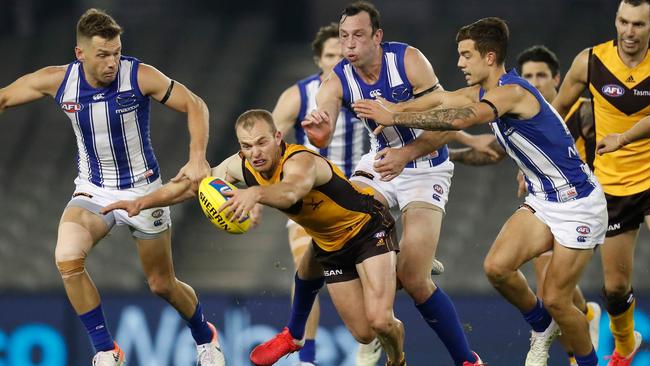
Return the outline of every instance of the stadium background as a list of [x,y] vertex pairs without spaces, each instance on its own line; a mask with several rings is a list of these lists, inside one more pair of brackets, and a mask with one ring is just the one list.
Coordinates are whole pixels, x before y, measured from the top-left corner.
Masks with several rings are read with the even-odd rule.
[[[107,9],[125,29],[123,54],[139,57],[186,85],[206,100],[211,112],[211,136],[207,160],[215,164],[237,149],[232,123],[238,114],[250,107],[272,109],[279,94],[293,82],[316,71],[309,44],[318,27],[337,19],[347,1],[269,1],[75,0],[3,0],[0,15],[0,85],[6,85],[21,75],[44,66],[73,61],[74,27],[80,14],[89,6]],[[0,366],[88,365],[92,349],[65,297],[53,257],[58,219],[70,195],[75,174],[75,144],[69,122],[50,99],[43,100],[31,105],[6,111],[0,118],[0,344]],[[198,290],[209,318],[219,326],[230,366],[246,365],[249,346],[272,335],[287,319],[292,266],[286,239],[285,218],[266,208],[262,225],[243,236],[233,236],[217,231],[204,219],[196,201],[173,207],[175,264],[177,275]],[[494,167],[474,168],[457,165],[438,252],[447,272],[435,279],[455,300],[472,345],[492,365],[518,365],[524,362],[529,330],[517,312],[493,291],[482,272],[482,260],[503,222],[517,206],[514,165],[507,160]],[[401,40],[417,47],[429,58],[446,89],[461,88],[465,83],[456,67],[455,32],[461,26],[484,16],[499,16],[507,20],[512,34],[507,65],[512,67],[517,53],[532,44],[545,44],[558,53],[564,72],[579,50],[615,37],[614,18],[617,1],[605,0],[399,1],[374,1],[381,12],[385,40]],[[192,366],[195,353],[191,337],[172,309],[149,293],[128,231],[121,226],[92,251],[87,266],[103,297],[112,332],[127,352],[129,365]],[[154,103],[152,109],[152,137],[164,177],[171,178],[187,159],[187,128],[183,117]],[[424,325],[406,295],[397,295],[397,315],[406,322],[408,362],[413,365],[448,365],[452,363],[435,335]],[[319,365],[353,365],[354,344],[327,299],[318,341]],[[637,327],[650,340],[650,308],[645,300],[650,294],[648,232],[643,229],[637,249],[634,283],[639,299]],[[602,282],[599,258],[595,257],[580,283],[589,300],[598,299]],[[606,318],[602,318],[600,354],[608,353],[612,343]],[[644,348],[633,365],[650,365],[650,349]],[[567,363],[556,345],[549,364],[560,365]],[[291,365],[292,357],[278,365]]]

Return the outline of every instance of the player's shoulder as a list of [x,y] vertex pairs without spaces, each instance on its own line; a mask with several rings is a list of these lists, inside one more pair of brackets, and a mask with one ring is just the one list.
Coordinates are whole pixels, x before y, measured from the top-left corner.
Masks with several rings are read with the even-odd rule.
[[295,85],[305,85],[309,83],[313,82],[317,80],[320,82],[320,78],[322,74],[323,73],[315,73],[301,79],[297,81]]

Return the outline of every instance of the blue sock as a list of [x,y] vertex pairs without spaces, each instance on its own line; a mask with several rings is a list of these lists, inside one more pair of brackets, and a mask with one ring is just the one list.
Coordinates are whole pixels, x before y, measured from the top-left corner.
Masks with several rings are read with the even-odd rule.
[[548,312],[544,307],[542,303],[538,297],[535,307],[531,310],[527,312],[521,312],[524,318],[531,326],[535,332],[542,332],[547,329],[551,322],[552,318]]
[[287,326],[291,335],[296,339],[303,339],[306,323],[316,297],[319,291],[322,287],[324,283],[324,277],[313,280],[301,280],[296,273],[294,278],[295,286],[294,295],[289,322],[288,322]]
[[469,347],[468,341],[460,323],[459,319],[454,306],[449,297],[438,287],[431,296],[423,303],[416,306],[429,326],[435,331],[440,339],[444,344],[454,361],[455,365],[461,365],[466,361],[475,362],[476,359]]
[[303,362],[315,363],[315,355],[316,351],[315,344],[315,340],[313,339],[306,339],[304,344],[302,348],[300,349],[299,354],[299,359],[302,363]]
[[598,358],[596,353],[594,349],[592,348],[591,352],[588,354],[584,356],[579,356],[575,355],[575,357],[576,361],[579,366],[598,366]]
[[202,309],[200,302],[198,302],[193,316],[189,319],[185,319],[193,337],[197,345],[205,344],[211,342],[213,335],[212,331],[209,327],[207,322],[203,314]]
[[92,310],[78,316],[86,328],[88,334],[94,347],[96,352],[101,352],[113,350],[115,346],[111,335],[106,324],[101,304]]

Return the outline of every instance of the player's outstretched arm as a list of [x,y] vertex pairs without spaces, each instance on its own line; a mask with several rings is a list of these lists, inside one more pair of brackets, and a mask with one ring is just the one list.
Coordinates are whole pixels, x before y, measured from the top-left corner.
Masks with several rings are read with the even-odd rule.
[[147,195],[138,198],[134,200],[124,200],[115,202],[103,208],[100,213],[105,214],[117,209],[121,209],[127,211],[129,217],[138,215],[142,210],[154,207],[164,207],[178,203],[194,197],[196,190],[192,183],[189,179],[186,178],[179,181],[171,182],[167,183],[157,190]]
[[49,66],[21,77],[6,87],[0,89],[0,113],[5,109],[34,101],[47,95],[54,96],[63,80],[67,66]]
[[588,73],[589,49],[585,49],[576,56],[561,85],[558,94],[553,101],[552,104],[562,118],[565,118],[570,109],[587,87]]
[[[420,112],[410,112],[394,113],[391,120],[377,122],[383,125],[397,125],[428,130],[437,131],[462,130],[478,124],[491,122],[502,115],[509,112],[524,112],[529,113],[528,109],[535,108],[539,109],[539,104],[529,106],[521,101],[527,98],[534,98],[529,92],[517,85],[505,85],[490,90],[480,102],[473,103],[465,107],[457,108],[441,108]],[[362,106],[357,113],[361,116],[367,113]]]
[[304,121],[301,124],[311,144],[319,148],[324,148],[328,146],[330,142],[336,127],[336,123],[342,104],[343,93],[341,81],[333,71],[322,83],[316,96],[317,109],[308,114]]
[[280,96],[272,113],[274,122],[278,130],[282,132],[283,136],[287,136],[288,134],[294,126],[300,112],[300,92],[297,85],[293,85],[285,90]]
[[181,168],[177,175],[172,180],[177,181],[184,177],[189,178],[192,183],[197,184],[210,173],[210,167],[206,159],[206,154],[209,132],[209,112],[206,104],[200,97],[193,93],[182,84],[172,80],[150,65],[140,64],[138,71],[138,83],[143,94],[148,95],[172,109],[187,114],[188,126],[190,138],[189,153],[189,159],[187,164]]
[[631,143],[644,138],[650,138],[650,116],[647,116],[636,123],[633,127],[621,134],[609,134],[597,143],[596,150],[599,155],[615,151]]

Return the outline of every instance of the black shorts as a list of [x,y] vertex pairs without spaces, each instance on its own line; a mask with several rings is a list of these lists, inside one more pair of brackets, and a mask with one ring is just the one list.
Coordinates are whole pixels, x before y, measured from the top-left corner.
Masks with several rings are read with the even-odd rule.
[[650,216],[650,189],[630,196],[614,196],[605,194],[607,202],[608,216],[609,222],[606,237],[612,237],[629,231],[638,229],[640,224],[643,223],[645,216]]
[[375,201],[375,206],[371,215],[371,219],[366,223],[359,233],[345,243],[341,249],[330,252],[321,249],[316,243],[312,241],[316,260],[321,264],[324,270],[325,279],[327,283],[333,283],[350,281],[359,277],[358,273],[356,269],[356,265],[371,257],[395,251],[399,251],[395,230],[395,222],[387,209],[380,202]]

